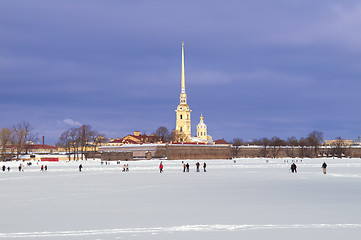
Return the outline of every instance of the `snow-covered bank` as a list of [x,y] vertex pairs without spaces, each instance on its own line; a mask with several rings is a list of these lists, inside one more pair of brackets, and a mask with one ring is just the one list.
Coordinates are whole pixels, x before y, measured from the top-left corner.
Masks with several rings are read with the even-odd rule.
[[[236,163],[230,160],[207,160],[207,172],[195,172],[195,161],[187,161],[191,166],[190,173],[183,173],[182,161],[163,161],[164,171],[161,175],[158,169],[159,161],[155,160],[105,164],[101,165],[99,160],[42,163],[25,166],[24,172],[17,172],[18,161],[4,164],[11,167],[11,172],[0,172],[0,238],[9,239],[18,238],[41,239],[209,239],[218,239],[224,237],[228,239],[341,239],[358,239],[361,234],[361,193],[360,189],[361,177],[361,159],[327,159],[327,174],[323,176],[321,166],[325,159],[297,159],[298,174],[289,173],[289,168],[292,160],[272,159],[237,159]],[[129,164],[130,172],[121,172],[124,163]],[[40,172],[40,164],[48,165],[48,172]],[[79,172],[77,167],[80,163],[84,166],[83,171]]]

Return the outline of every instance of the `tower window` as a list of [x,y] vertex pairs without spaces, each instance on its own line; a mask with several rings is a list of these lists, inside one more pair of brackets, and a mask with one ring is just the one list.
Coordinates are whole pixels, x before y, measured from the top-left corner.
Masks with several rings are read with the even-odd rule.
[[180,119],[182,119],[182,115],[180,115]]
[[182,132],[182,127],[180,127],[180,132]]

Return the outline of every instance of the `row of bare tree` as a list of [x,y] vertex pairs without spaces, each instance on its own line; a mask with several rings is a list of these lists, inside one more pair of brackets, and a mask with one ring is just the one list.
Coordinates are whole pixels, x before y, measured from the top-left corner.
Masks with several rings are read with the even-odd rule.
[[265,137],[260,139],[256,139],[246,142],[239,138],[234,138],[232,142],[231,142],[233,146],[232,150],[233,150],[232,154],[234,157],[238,156],[240,151],[242,150],[242,146],[247,146],[251,145],[258,146],[262,146],[262,155],[265,157],[272,156],[270,157],[276,158],[277,157],[282,146],[290,146],[290,154],[292,155],[294,147],[299,147],[301,152],[300,155],[303,156],[309,156],[314,157],[318,155],[319,146],[323,143],[323,133],[319,131],[313,131],[305,138],[301,137],[300,140],[293,136],[288,138],[284,140],[276,136],[269,139]]
[[[87,153],[89,149],[95,153],[96,150],[99,145],[100,144],[106,141],[105,136],[97,131],[92,129],[91,125],[84,125],[81,127],[74,127],[69,129],[62,133],[57,144],[58,147],[64,148],[69,157],[69,160],[71,160],[71,154],[74,160],[84,159],[84,156],[87,157]],[[93,154],[94,158],[96,156]]]
[[19,155],[23,153],[28,153],[29,148],[31,143],[38,141],[38,134],[34,133],[34,129],[29,122],[25,121],[20,122],[14,125],[10,128],[2,128],[0,131],[1,157],[2,162],[9,156],[16,154],[16,158],[19,159]]

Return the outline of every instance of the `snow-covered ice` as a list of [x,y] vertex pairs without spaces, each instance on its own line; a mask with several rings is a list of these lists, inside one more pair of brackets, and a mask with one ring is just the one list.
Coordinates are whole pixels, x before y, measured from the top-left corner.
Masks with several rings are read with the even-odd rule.
[[[207,172],[195,172],[195,160],[186,160],[191,166],[190,173],[183,173],[181,161],[163,161],[165,171],[160,175],[158,168],[160,160],[121,162],[120,166],[114,162],[109,165],[101,165],[99,160],[78,161],[51,163],[42,163],[25,166],[25,172],[17,172],[18,162],[0,163],[11,167],[11,172],[0,172],[0,239],[222,239],[327,239],[361,239],[361,159],[302,159],[297,159],[298,173],[293,175],[289,170],[292,159],[267,159],[237,159],[236,163],[231,160],[201,160],[200,164],[207,163]],[[322,174],[321,164],[325,161],[328,165],[326,175]],[[48,165],[48,172],[40,172],[40,164]],[[123,163],[129,164],[130,172],[122,172]],[[77,168],[81,162],[84,168],[81,174]]]

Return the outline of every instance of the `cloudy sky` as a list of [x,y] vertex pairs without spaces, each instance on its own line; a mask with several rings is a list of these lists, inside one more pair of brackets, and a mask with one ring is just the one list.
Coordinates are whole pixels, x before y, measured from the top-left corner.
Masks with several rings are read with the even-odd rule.
[[361,1],[321,0],[278,0],[192,1],[84,0],[0,0],[0,127],[9,127],[23,120],[29,121],[41,137],[45,134],[46,142],[54,144],[62,132],[71,127],[87,124],[111,137],[121,137],[137,130],[151,134],[161,125],[171,130],[175,128],[175,109],[179,103],[181,60],[181,41],[185,42],[186,89],[189,105],[192,110],[192,136],[195,132],[202,111],[210,135],[215,139],[231,140],[237,137],[247,140],[255,138],[277,136],[284,138],[292,136],[303,137],[313,130],[322,131],[327,139],[341,137],[354,139],[361,134],[360,92],[361,88]]

